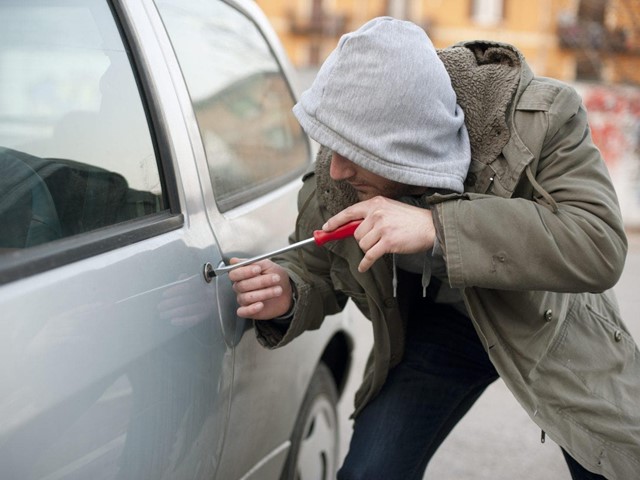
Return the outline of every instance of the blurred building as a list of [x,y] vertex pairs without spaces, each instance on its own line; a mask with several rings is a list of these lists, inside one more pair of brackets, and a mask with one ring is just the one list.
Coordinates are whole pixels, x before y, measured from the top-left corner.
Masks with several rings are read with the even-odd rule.
[[537,74],[559,78],[568,81],[581,80],[640,85],[640,0],[542,0],[529,2],[518,0],[256,0],[270,18],[295,65],[299,67],[312,67],[320,64],[334,47],[342,34],[355,29],[373,17],[384,15],[410,20],[420,25],[428,32],[436,47],[442,48],[462,40],[484,38],[512,43],[522,51]]
[[410,20],[425,29],[438,49],[464,40],[485,39],[501,41],[513,44],[521,50],[535,73],[560,79],[573,84],[582,96],[588,112],[592,135],[608,166],[620,198],[624,218],[628,228],[640,229],[640,0],[375,0],[256,0],[272,22],[295,66],[312,74],[334,48],[342,34],[356,29],[371,18],[384,15]]

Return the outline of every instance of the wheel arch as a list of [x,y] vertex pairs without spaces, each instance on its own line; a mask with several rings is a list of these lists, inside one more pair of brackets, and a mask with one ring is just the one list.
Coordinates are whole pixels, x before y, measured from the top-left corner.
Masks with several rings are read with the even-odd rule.
[[341,398],[347,382],[353,361],[352,354],[354,345],[352,338],[342,331],[335,333],[326,346],[320,359],[320,362],[324,363],[329,369],[334,380],[337,390],[339,398]]

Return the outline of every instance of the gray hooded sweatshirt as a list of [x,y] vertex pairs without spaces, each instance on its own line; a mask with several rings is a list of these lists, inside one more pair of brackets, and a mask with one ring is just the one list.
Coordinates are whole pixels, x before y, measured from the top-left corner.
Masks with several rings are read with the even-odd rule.
[[409,185],[452,190],[461,194],[470,162],[470,146],[462,109],[458,106],[450,78],[431,41],[422,29],[411,23],[387,17],[373,19],[356,31],[342,37],[337,47],[323,64],[311,88],[302,94],[299,102],[293,110],[301,125],[310,137],[362,167],[385,178]]

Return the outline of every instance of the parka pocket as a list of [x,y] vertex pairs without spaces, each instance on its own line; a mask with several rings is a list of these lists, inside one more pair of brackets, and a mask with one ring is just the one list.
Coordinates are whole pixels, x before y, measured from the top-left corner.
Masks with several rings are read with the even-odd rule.
[[640,352],[621,320],[616,307],[601,295],[584,293],[576,295],[546,354],[537,365],[534,379],[531,384],[536,414],[549,434],[553,433],[586,458],[600,453],[604,447],[612,454],[621,455],[636,462],[638,449],[640,416],[637,402],[640,397]]
[[570,308],[557,336],[549,351],[547,360],[558,362],[591,393],[617,406],[622,402],[635,402],[634,398],[626,398],[630,386],[634,385],[637,394],[639,359],[636,345],[622,322],[616,307],[601,295],[589,294],[577,295],[576,300]]

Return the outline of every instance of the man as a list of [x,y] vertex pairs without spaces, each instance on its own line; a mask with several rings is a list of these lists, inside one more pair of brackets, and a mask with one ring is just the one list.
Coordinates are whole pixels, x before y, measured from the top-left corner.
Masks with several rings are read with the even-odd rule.
[[305,131],[322,145],[314,170],[305,176],[299,199],[299,215],[293,240],[309,237],[314,229],[332,230],[353,219],[363,219],[353,238],[286,254],[274,262],[264,261],[231,272],[241,317],[254,318],[259,340],[269,348],[281,347],[303,332],[320,326],[324,317],[342,309],[349,297],[371,321],[375,343],[362,385],[356,395],[354,431],[349,451],[338,479],[421,479],[433,453],[486,387],[499,375],[535,422],[562,447],[573,479],[607,478],[629,480],[640,472],[640,354],[618,314],[610,289],[621,275],[627,247],[617,199],[601,157],[591,140],[585,110],[573,89],[557,81],[534,76],[519,52],[512,46],[490,42],[468,42],[437,52],[424,32],[413,24],[385,17],[376,19],[343,38],[321,68],[311,88],[303,94],[293,110]]

